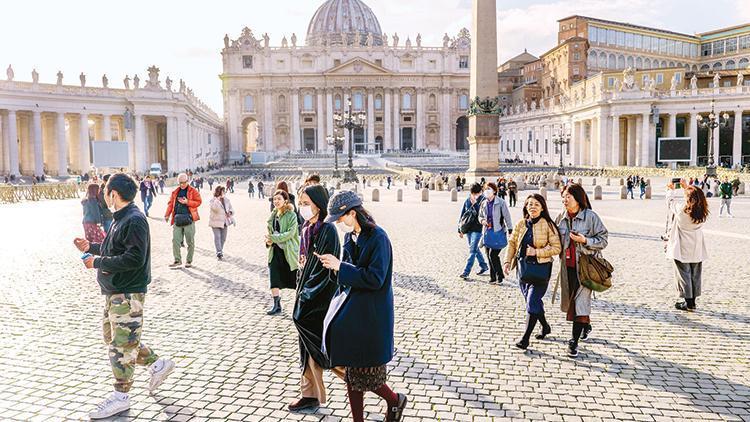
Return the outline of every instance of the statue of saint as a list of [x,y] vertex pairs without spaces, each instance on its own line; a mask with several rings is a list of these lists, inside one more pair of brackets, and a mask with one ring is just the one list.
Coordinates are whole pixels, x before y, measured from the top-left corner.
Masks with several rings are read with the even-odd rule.
[[102,85],[104,88],[108,88],[108,79],[105,73],[102,77]]
[[677,76],[676,72],[672,77],[671,80],[670,87],[670,91],[676,91],[678,83]]
[[713,87],[715,88],[719,88],[720,86],[720,80],[721,78],[719,74],[717,73],[715,73],[713,79]]
[[410,39],[411,38],[407,36],[407,39],[405,43],[405,47],[408,49],[411,48],[412,44]]
[[228,34],[225,34],[224,40],[224,44],[225,48],[229,48],[229,39]]
[[366,40],[366,46],[368,47],[372,47],[374,43],[374,38],[372,33],[368,33]]
[[185,84],[182,78],[181,80],[180,78],[179,83],[179,92],[181,93],[185,93]]
[[79,75],[79,79],[80,81],[81,87],[85,87],[86,83],[86,77],[84,73],[83,72]]
[[167,77],[165,81],[166,89],[167,90],[171,92],[173,90],[171,89],[172,83],[172,79],[171,81],[170,77]]
[[739,87],[743,86],[744,82],[744,76],[742,72],[740,71],[737,76],[737,86]]
[[135,74],[133,79],[134,85],[134,89],[139,89],[140,81],[140,79],[137,74]]
[[347,33],[342,30],[341,35],[340,33],[341,42],[343,46],[347,46],[348,44],[348,38]]
[[57,85],[60,86],[62,85],[63,79],[63,73],[60,71],[58,71],[57,74]]
[[360,47],[362,44],[361,32],[357,31],[355,34],[355,38],[354,45],[356,47]]
[[264,43],[264,48],[268,48],[269,46],[270,41],[270,37],[269,37],[268,33],[264,33],[263,37]]
[[443,38],[443,48],[449,48],[450,38],[446,32]]
[[418,48],[422,48],[421,47],[422,40],[421,33],[418,33],[417,37],[416,38],[416,44]]
[[128,90],[130,89],[130,79],[128,75],[127,74],[123,81],[125,89]]
[[7,79],[7,81],[13,81],[14,77],[14,72],[11,65],[9,65],[6,71]]
[[383,45],[386,47],[389,45],[389,38],[387,34],[385,33],[382,34]]
[[693,75],[690,83],[691,90],[697,90],[697,77],[694,73]]
[[282,48],[288,48],[288,42],[286,37],[284,36],[282,39]]
[[39,75],[35,68],[34,70],[33,68],[32,73],[32,82],[35,84],[37,84],[39,79]]
[[398,47],[399,41],[399,37],[397,33],[394,33],[393,38],[393,47]]
[[296,33],[293,33],[291,37],[291,41],[293,49],[294,48],[296,48],[297,44],[297,38]]

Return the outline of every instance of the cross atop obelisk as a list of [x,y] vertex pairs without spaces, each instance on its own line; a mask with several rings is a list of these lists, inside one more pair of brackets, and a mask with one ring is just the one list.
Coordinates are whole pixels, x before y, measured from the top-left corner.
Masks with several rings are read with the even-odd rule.
[[497,33],[496,0],[472,0],[473,5],[472,16],[471,66],[470,91],[472,103],[469,112],[469,128],[470,164],[467,173],[467,181],[476,181],[483,177],[488,180],[493,179],[499,171],[499,107],[497,103],[498,88],[497,75]]

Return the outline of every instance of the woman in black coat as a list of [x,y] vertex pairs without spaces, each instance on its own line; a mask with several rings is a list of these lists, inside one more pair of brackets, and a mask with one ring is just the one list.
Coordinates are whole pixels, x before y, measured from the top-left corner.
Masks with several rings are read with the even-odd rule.
[[392,284],[392,270],[393,264],[391,243],[385,231],[376,225],[369,213],[363,207],[356,193],[349,191],[343,191],[336,194],[329,202],[327,222],[337,222],[339,229],[345,232],[342,262],[336,256],[315,254],[325,267],[336,272],[339,288],[329,307],[324,323],[323,338],[324,353],[328,356],[331,366],[345,366],[345,376],[353,421],[359,422],[364,420],[363,403],[365,392],[372,391],[387,402],[386,421],[400,421],[408,397],[394,392],[387,386],[387,364],[393,357],[394,310]]
[[305,221],[302,230],[300,249],[300,278],[298,279],[296,301],[293,314],[293,320],[299,334],[300,362],[302,371],[301,386],[301,398],[287,406],[291,412],[317,408],[326,402],[326,390],[323,381],[323,369],[329,368],[336,375],[344,379],[344,368],[331,368],[326,357],[322,350],[323,322],[331,300],[337,289],[336,275],[333,271],[324,267],[314,254],[339,256],[341,248],[337,232],[334,224],[323,222],[327,216],[328,192],[322,185],[312,185],[304,189],[300,195],[299,211]]

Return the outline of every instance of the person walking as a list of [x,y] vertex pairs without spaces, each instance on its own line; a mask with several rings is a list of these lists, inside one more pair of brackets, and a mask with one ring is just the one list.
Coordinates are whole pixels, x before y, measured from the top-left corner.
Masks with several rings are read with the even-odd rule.
[[504,274],[503,269],[499,255],[503,247],[507,246],[507,236],[513,231],[507,229],[512,226],[511,216],[507,205],[503,198],[498,195],[498,187],[493,183],[487,183],[484,192],[484,199],[480,205],[479,220],[483,227],[481,246],[485,248],[485,252],[489,261],[490,271],[490,285],[496,282],[499,284],[504,281]]
[[475,261],[478,261],[480,268],[476,275],[483,275],[490,269],[484,258],[479,248],[479,242],[482,235],[482,226],[479,220],[479,209],[483,199],[482,194],[482,185],[475,183],[470,187],[470,193],[464,204],[460,215],[458,233],[460,238],[466,238],[468,243],[469,253],[465,267],[460,276],[463,279],[468,279]]
[[248,180],[248,192],[249,198],[253,198],[254,196],[254,185],[251,179],[249,182]]
[[187,244],[187,254],[185,268],[191,268],[193,259],[195,247],[195,234],[196,228],[195,224],[199,219],[198,208],[202,202],[199,190],[189,185],[189,179],[187,174],[181,173],[178,177],[179,186],[173,191],[166,209],[165,220],[173,226],[173,233],[172,244],[174,261],[169,268],[176,269],[182,267],[181,246],[183,239]]
[[639,182],[640,192],[640,198],[642,201],[646,192],[646,187],[647,185],[645,179],[641,178]]
[[582,285],[578,278],[581,255],[591,255],[601,257],[601,253],[608,246],[608,231],[597,214],[593,211],[588,197],[583,187],[578,184],[570,184],[561,192],[564,209],[555,220],[559,230],[562,241],[562,252],[560,252],[560,269],[557,282],[561,288],[561,310],[566,313],[566,320],[573,322],[572,337],[568,342],[567,352],[569,357],[577,357],[579,340],[587,341],[592,330],[591,317],[592,290]]
[[[299,214],[296,204],[296,198],[294,194],[290,193],[288,185],[285,181],[279,181],[276,186],[276,190],[281,190],[287,193],[290,205],[292,206],[294,214],[297,216],[297,219],[300,226],[302,225],[304,221]],[[273,198],[269,198],[270,208],[272,211],[275,207],[273,202]]]
[[342,260],[332,254],[316,255],[324,267],[337,273],[338,290],[332,301],[324,320],[323,339],[323,350],[332,367],[345,367],[345,379],[353,422],[364,422],[364,392],[372,391],[387,402],[385,421],[392,422],[400,421],[408,400],[404,394],[396,393],[387,385],[387,364],[392,360],[394,352],[394,308],[392,284],[393,260],[392,246],[387,234],[364,208],[357,194],[351,191],[340,191],[329,200],[327,223],[337,222],[338,229],[345,233]]
[[505,200],[507,193],[507,183],[505,179],[503,178],[499,178],[497,184],[496,183],[497,188],[497,192],[496,193],[498,197],[504,200]]
[[108,207],[105,200],[104,195],[106,184],[110,176],[109,174],[105,174],[102,178],[103,182],[99,187],[98,199],[101,212],[102,216],[102,227],[105,233],[109,231],[113,221],[113,216],[111,211]]
[[210,208],[209,225],[212,229],[213,233],[217,259],[223,261],[223,248],[227,237],[228,227],[234,224],[234,211],[230,200],[225,195],[225,188],[219,184],[214,191],[213,197],[209,203]]
[[159,179],[159,183],[160,193],[163,194],[164,194],[165,180],[164,176],[160,176]]
[[391,176],[387,176],[387,189],[390,190],[392,183],[392,178]]
[[264,199],[265,197],[264,184],[262,180],[259,180],[257,184],[258,196],[259,199]]
[[516,206],[517,198],[517,194],[518,186],[516,182],[511,178],[510,177],[507,185],[509,201],[511,207],[515,207]]
[[633,191],[634,187],[634,182],[632,178],[630,177],[628,177],[626,185],[627,189],[626,197],[628,193],[632,199],[634,199],[634,195]]
[[153,198],[156,193],[154,185],[150,179],[151,178],[145,177],[140,183],[140,187],[139,187],[141,198],[143,205],[143,209],[146,217],[150,216],[149,215],[149,210],[153,202]]
[[732,199],[734,192],[732,184],[727,176],[724,176],[722,183],[719,186],[719,193],[721,200],[720,214],[719,218],[723,217],[724,208],[726,207],[728,217],[733,219],[733,215],[731,213],[731,205]]
[[[546,319],[543,302],[543,298],[548,288],[551,275],[553,257],[560,253],[561,247],[559,233],[550,215],[544,197],[538,194],[528,196],[524,204],[523,211],[523,219],[516,224],[510,237],[504,259],[504,271],[507,276],[510,271],[517,268],[519,287],[525,299],[527,315],[527,321],[525,331],[520,341],[516,343],[516,347],[524,350],[528,348],[531,335],[538,321],[542,326],[542,332],[535,337],[541,340],[551,333],[551,328]],[[540,274],[535,277],[530,276],[532,267],[541,269]]]
[[145,299],[147,288],[151,281],[150,262],[151,257],[149,223],[133,202],[139,189],[135,181],[125,174],[120,173],[110,176],[105,192],[107,204],[114,209],[114,229],[109,232],[101,244],[78,238],[73,241],[78,250],[89,255],[83,261],[86,268],[97,270],[97,281],[105,300],[103,326],[103,338],[108,347],[109,360],[115,380],[114,393],[88,414],[91,419],[102,419],[114,416],[130,408],[129,392],[132,387],[136,365],[147,366],[150,375],[149,392],[153,394],[175,369],[175,363],[171,360],[160,357],[141,341]]
[[696,307],[696,298],[701,295],[702,281],[702,264],[708,257],[707,249],[703,231],[704,225],[708,218],[709,210],[707,201],[702,191],[681,181],[680,186],[684,192],[682,196],[676,191],[676,187],[670,183],[667,188],[666,201],[672,216],[666,249],[666,256],[673,261],[678,293],[683,300],[675,304],[676,309],[686,311],[693,311]]
[[297,218],[287,192],[278,189],[272,197],[274,208],[267,222],[267,234],[265,239],[268,250],[268,258],[270,278],[270,286],[273,302],[272,307],[267,311],[267,315],[276,315],[282,311],[280,293],[280,289],[297,289],[296,279],[299,266],[299,247],[300,243]]
[[214,186],[215,180],[213,177],[209,177],[207,180],[208,186],[209,184],[209,189],[212,191],[214,191],[213,184]]
[[96,243],[101,243],[105,236],[105,231],[101,229],[102,219],[102,211],[98,196],[99,196],[99,185],[95,184],[89,184],[87,188],[87,194],[86,198],[82,200],[83,216],[82,222],[86,240]]
[[338,257],[341,249],[337,232],[333,224],[325,222],[329,198],[328,191],[322,186],[310,180],[310,184],[300,192],[300,212],[305,221],[302,230],[300,246],[300,274],[293,314],[293,320],[299,335],[301,378],[301,398],[288,405],[289,410],[295,412],[307,409],[315,409],[326,402],[326,390],[323,378],[323,370],[328,369],[341,379],[345,380],[345,369],[341,367],[331,367],[329,361],[322,351],[323,323],[331,301],[338,288],[337,273],[322,266],[322,262],[314,255],[330,255]]

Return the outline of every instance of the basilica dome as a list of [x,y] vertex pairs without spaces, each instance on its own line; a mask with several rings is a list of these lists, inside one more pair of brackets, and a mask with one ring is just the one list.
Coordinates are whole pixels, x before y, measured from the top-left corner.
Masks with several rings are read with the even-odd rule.
[[382,45],[382,31],[378,19],[370,8],[362,0],[327,0],[315,13],[309,23],[306,40],[306,45],[339,45],[343,44],[350,45],[356,44],[365,45],[370,42],[374,45]]

